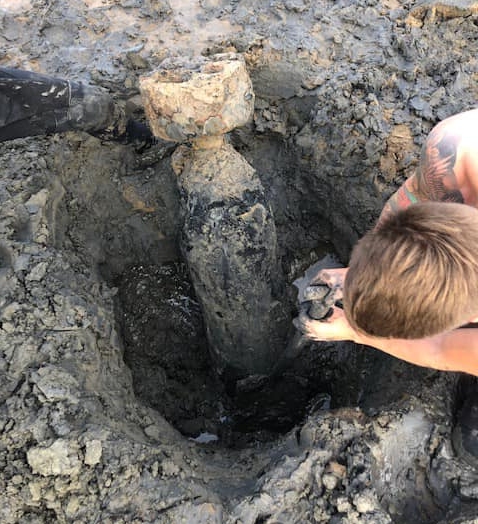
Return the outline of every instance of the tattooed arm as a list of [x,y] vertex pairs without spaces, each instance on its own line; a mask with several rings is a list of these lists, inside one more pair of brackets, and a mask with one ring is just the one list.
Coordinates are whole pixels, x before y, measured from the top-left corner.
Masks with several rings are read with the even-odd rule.
[[405,208],[414,203],[425,201],[435,201],[465,203],[462,191],[464,182],[456,175],[457,152],[461,141],[461,134],[457,132],[455,126],[451,125],[445,120],[432,130],[423,146],[419,166],[415,174],[409,178],[405,182],[390,198],[386,203],[379,218],[379,223],[391,214]]

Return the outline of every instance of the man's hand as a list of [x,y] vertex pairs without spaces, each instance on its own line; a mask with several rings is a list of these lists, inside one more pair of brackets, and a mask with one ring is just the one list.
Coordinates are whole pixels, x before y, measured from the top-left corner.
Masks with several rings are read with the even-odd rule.
[[304,334],[308,338],[317,341],[328,341],[351,340],[355,340],[355,333],[349,324],[342,309],[334,306],[332,315],[325,320],[319,321],[311,319],[305,312],[301,313],[293,322],[295,327]]
[[335,295],[335,300],[341,300],[343,295],[342,294],[343,287],[348,268],[339,268],[323,269],[319,271],[315,277],[311,280],[310,285],[319,284],[326,284],[330,288],[335,290],[334,297]]

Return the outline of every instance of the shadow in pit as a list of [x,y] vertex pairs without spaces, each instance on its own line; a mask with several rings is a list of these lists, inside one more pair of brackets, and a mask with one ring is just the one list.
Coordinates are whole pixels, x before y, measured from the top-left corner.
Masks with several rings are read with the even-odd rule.
[[[374,380],[369,371],[376,368],[374,361],[381,357],[378,353],[351,343],[305,344],[300,353],[281,374],[268,377],[251,377],[237,383],[231,388],[216,375],[209,353],[200,309],[183,262],[174,262],[156,266],[134,266],[125,271],[115,283],[118,289],[117,319],[121,328],[124,347],[124,360],[132,372],[135,394],[147,405],[157,410],[177,429],[186,436],[196,439],[206,435],[220,446],[239,448],[262,442],[272,441],[301,423],[311,410],[342,407],[359,406],[369,381]],[[400,389],[395,387],[395,395],[401,395]]]
[[128,269],[115,283],[118,288],[117,318],[121,327],[124,349],[124,360],[132,372],[135,394],[146,404],[157,410],[177,429],[186,436],[200,439],[202,435],[214,436],[219,444],[229,447],[242,447],[256,441],[270,441],[292,428],[305,414],[311,391],[309,382],[291,374],[248,382],[247,386],[232,389],[216,375],[209,352],[200,309],[183,262],[174,262],[156,266],[135,266]]

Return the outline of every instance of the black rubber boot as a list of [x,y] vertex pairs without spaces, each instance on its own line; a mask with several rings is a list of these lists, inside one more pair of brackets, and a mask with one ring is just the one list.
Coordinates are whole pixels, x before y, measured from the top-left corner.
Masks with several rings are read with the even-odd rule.
[[84,131],[105,140],[117,141],[123,143],[141,143],[145,148],[153,143],[154,139],[148,127],[144,124],[128,119],[123,109],[106,90],[98,87],[44,75],[34,72],[0,67],[0,142],[17,138],[68,131]]
[[460,397],[460,404],[458,408],[455,425],[452,438],[453,444],[456,454],[470,465],[478,470],[478,380],[476,377],[466,376],[461,379],[458,390],[458,395]]

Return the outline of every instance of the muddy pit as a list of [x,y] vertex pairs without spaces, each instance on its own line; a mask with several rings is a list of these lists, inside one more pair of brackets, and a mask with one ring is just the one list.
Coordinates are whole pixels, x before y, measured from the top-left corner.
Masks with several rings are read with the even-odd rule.
[[[368,351],[361,351],[344,342],[338,348],[331,344],[323,346],[319,352],[316,344],[308,344],[297,358],[283,362],[280,369],[271,376],[231,381],[218,377],[209,352],[201,310],[188,274],[188,269],[174,240],[154,246],[155,230],[147,231],[148,215],[142,217],[138,225],[138,215],[130,215],[131,200],[137,209],[155,209],[154,195],[175,195],[174,176],[169,169],[171,146],[162,144],[167,149],[162,167],[165,171],[159,178],[156,173],[148,174],[146,185],[142,179],[144,167],[127,166],[122,179],[116,181],[121,188],[113,188],[110,180],[99,182],[95,174],[80,187],[68,187],[69,168],[62,167],[66,193],[80,191],[95,192],[96,204],[82,194],[71,194],[77,220],[71,220],[72,212],[68,207],[58,211],[55,220],[69,231],[68,238],[57,229],[55,238],[63,238],[68,246],[73,238],[75,256],[88,262],[95,252],[102,252],[98,274],[115,293],[114,309],[117,328],[123,349],[123,357],[132,374],[133,390],[140,400],[160,413],[188,439],[208,435],[221,446],[239,448],[261,442],[270,442],[291,430],[304,420],[311,407],[325,407],[358,406],[367,383],[367,372],[377,355]],[[288,245],[291,253],[282,258],[288,281],[283,284],[288,292],[288,332],[291,337],[294,330],[291,321],[297,310],[292,282],[316,261],[335,252],[334,245],[324,232],[330,231],[330,225],[317,214],[318,225],[310,242],[314,249],[305,246],[300,250],[304,253],[299,259]],[[283,239],[297,237],[298,224],[283,225]],[[169,211],[171,223],[178,220],[177,200],[170,196]],[[256,154],[263,159],[270,155],[270,143],[278,140],[265,138],[265,149],[258,148]],[[119,189],[126,202],[115,201],[113,221],[111,215],[113,206],[105,204]],[[293,165],[292,160],[281,157],[281,168],[270,158],[268,169],[283,169],[283,162]],[[143,202],[130,183],[139,180],[143,186]],[[152,262],[157,253],[161,253],[159,265]],[[98,241],[98,231],[105,231],[106,237]],[[115,225],[115,233],[107,230],[112,220]],[[300,199],[293,188],[291,198]],[[91,182],[95,186],[88,190],[84,185]],[[88,173],[90,165],[86,165],[83,170]],[[142,238],[136,238],[141,228]],[[61,165],[69,164],[62,158]],[[280,147],[277,143],[272,151]]]
[[123,336],[125,362],[132,371],[134,389],[137,396],[148,405],[157,410],[186,437],[195,438],[208,437],[222,445],[234,448],[270,441],[287,432],[303,421],[312,404],[327,407],[356,406],[363,390],[366,370],[363,366],[363,355],[357,358],[350,349],[343,348],[339,355],[329,347],[329,364],[319,368],[310,366],[313,352],[317,350],[309,344],[298,358],[283,363],[271,377],[247,377],[238,381],[227,380],[217,375],[208,347],[201,311],[188,276],[186,265],[182,262],[173,262],[159,266],[138,265],[130,268],[115,281],[118,292],[117,316]]
[[[170,164],[175,144],[159,141],[147,150],[105,142],[81,133],[15,140],[0,146],[0,253],[1,306],[0,352],[0,521],[7,523],[157,523],[226,524],[330,523],[417,524],[477,522],[478,479],[476,471],[457,457],[450,442],[454,415],[459,405],[458,375],[417,368],[367,348],[345,343],[309,344],[276,378],[232,384],[219,379],[212,369],[201,315],[178,244],[181,220],[176,179]],[[27,68],[101,85],[140,120],[144,120],[137,77],[155,68],[166,56],[206,54],[233,50],[244,54],[256,95],[254,117],[249,124],[230,133],[229,141],[257,171],[274,214],[288,322],[294,315],[293,280],[329,252],[345,264],[353,244],[374,223],[386,198],[416,168],[421,142],[436,121],[474,106],[477,100],[476,9],[473,2],[319,2],[298,1],[184,2],[45,2],[0,2],[0,64]]]
[[[157,235],[153,217],[129,210],[153,208],[153,195],[174,195],[174,180],[167,166],[169,151],[133,192],[132,185],[145,166],[138,167],[134,152],[107,148],[95,139],[72,136],[49,141],[28,139],[4,146],[4,160],[21,167],[26,146],[33,161],[4,188],[14,197],[3,218],[10,243],[4,247],[3,274],[9,281],[1,325],[15,350],[4,349],[8,383],[4,385],[4,477],[6,492],[14,495],[2,512],[6,522],[90,522],[98,514],[106,522],[276,522],[437,522],[451,508],[463,515],[464,505],[457,493],[471,503],[474,496],[473,473],[454,459],[449,439],[454,403],[454,377],[416,368],[354,344],[309,344],[277,377],[232,388],[213,373],[201,316],[184,264],[173,241],[153,242]],[[327,221],[311,241],[289,252],[289,239],[310,227],[308,222],[280,227],[288,283],[324,254],[339,250],[322,231],[331,231]],[[59,162],[46,167],[36,153],[46,147]],[[176,222],[177,201],[173,197],[161,212]],[[272,149],[258,149],[257,154],[264,158]],[[299,198],[294,185],[289,198]],[[104,172],[97,169],[102,154]],[[24,203],[24,191],[31,195]]]

